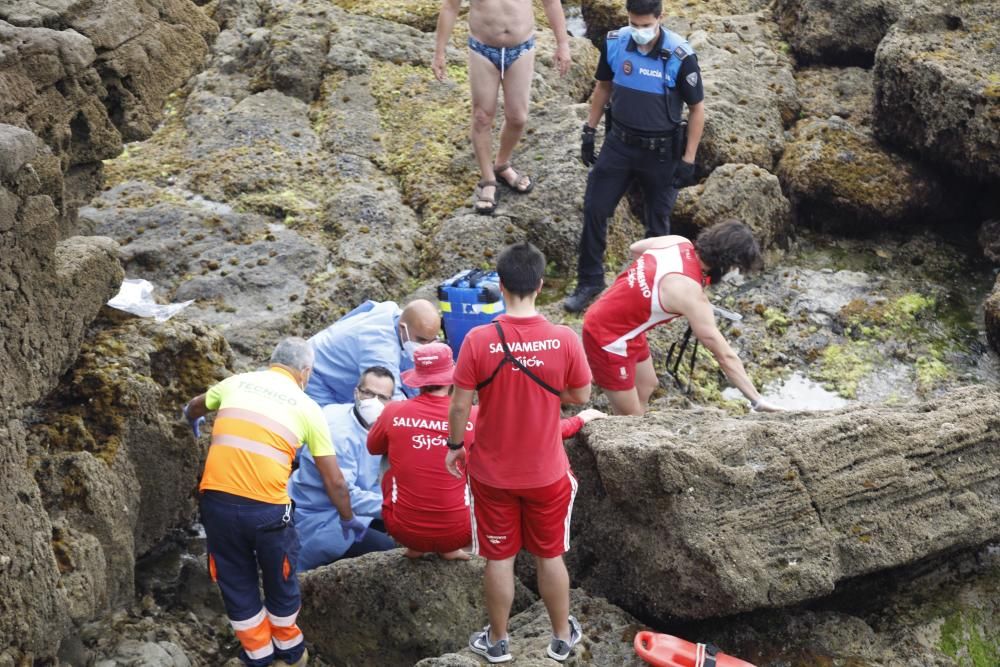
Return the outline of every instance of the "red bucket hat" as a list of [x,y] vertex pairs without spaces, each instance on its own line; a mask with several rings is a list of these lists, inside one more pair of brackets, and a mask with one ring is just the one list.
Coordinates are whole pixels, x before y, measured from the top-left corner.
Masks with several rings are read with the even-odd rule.
[[418,347],[414,354],[414,368],[403,372],[400,376],[406,385],[415,388],[427,386],[449,385],[453,383],[454,364],[451,349],[447,344],[439,342],[432,342]]

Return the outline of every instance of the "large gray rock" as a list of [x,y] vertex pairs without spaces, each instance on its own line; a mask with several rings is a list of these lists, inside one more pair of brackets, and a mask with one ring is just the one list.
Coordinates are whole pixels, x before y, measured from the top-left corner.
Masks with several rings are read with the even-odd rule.
[[[0,120],[32,129],[61,158],[63,170],[100,170],[100,161],[119,154],[123,142],[147,138],[152,132],[167,97],[199,68],[217,31],[215,24],[189,0],[116,0],[110,3],[68,2],[37,2],[33,0],[16,0],[0,7],[0,116]],[[98,179],[86,178],[73,181],[80,189],[68,195],[77,204],[92,196]]]
[[90,224],[95,232],[112,237],[121,244],[121,258],[128,275],[152,280],[163,293],[163,298],[173,301],[196,300],[183,316],[218,326],[230,344],[248,359],[265,360],[278,339],[294,330],[294,321],[301,313],[310,278],[327,270],[329,254],[291,230],[260,215],[235,213],[231,208],[176,190],[168,191],[139,183],[127,183],[106,192],[81,212],[81,221]]
[[785,239],[791,222],[791,205],[782,193],[778,178],[757,165],[727,164],[716,168],[704,183],[681,190],[672,217],[672,224],[692,227],[699,231],[725,219],[735,218],[749,225],[762,249],[769,248]]
[[771,171],[784,148],[784,126],[798,116],[799,108],[791,59],[780,49],[775,27],[763,12],[723,18],[704,16],[691,22],[689,40],[696,51],[703,76],[707,112],[705,130],[697,161],[706,172],[725,163],[752,163]]
[[70,622],[71,604],[60,588],[60,572],[52,545],[53,529],[43,505],[41,495],[27,464],[26,430],[23,422],[6,412],[0,420],[0,437],[6,445],[0,449],[0,470],[4,483],[0,488],[0,595],[5,613],[0,616],[0,635],[6,639],[0,651],[0,664],[14,666],[18,660],[53,654],[59,638],[67,631]]
[[[222,337],[202,327],[181,322],[157,323],[151,320],[110,315],[111,320],[99,320],[82,349],[79,360],[37,413],[30,440],[34,449],[47,454],[39,458],[35,472],[48,512],[54,521],[66,520],[75,532],[96,535],[103,550],[102,559],[76,559],[72,568],[63,568],[64,574],[78,569],[99,568],[100,577],[87,577],[83,584],[107,583],[85,590],[96,599],[98,608],[125,602],[132,597],[134,561],[174,529],[187,525],[196,509],[193,496],[205,452],[203,443],[195,441],[177,411],[180,405],[223,378],[232,357]],[[67,531],[64,541],[72,546],[74,534]]]
[[774,6],[774,13],[782,32],[801,63],[823,63],[833,65],[871,66],[876,49],[889,28],[898,20],[907,6],[915,3],[896,0],[778,0]]
[[874,73],[875,88],[874,127],[879,138],[919,155],[925,160],[940,163],[974,181],[996,183],[1000,178],[1000,86],[995,76],[1000,69],[1000,51],[996,48],[1000,35],[1000,6],[994,2],[957,3],[948,9],[901,20],[887,34],[876,54]]
[[[633,646],[634,636],[645,627],[632,616],[602,598],[592,597],[581,590],[573,589],[570,596],[570,610],[580,622],[583,630],[583,640],[575,648],[570,658],[561,664],[581,667],[588,665],[604,665],[618,667],[640,667],[646,664],[636,656]],[[556,664],[545,652],[553,630],[543,601],[538,601],[524,611],[512,617],[509,623],[511,650],[517,664],[527,667],[550,667]],[[483,662],[467,648],[462,651],[420,661],[415,667],[476,667]]]
[[895,408],[853,408],[837,413],[732,419],[713,412],[652,414],[642,419],[612,419],[591,423],[570,447],[571,461],[581,483],[574,515],[574,537],[568,561],[576,583],[646,619],[703,618],[763,607],[781,606],[829,594],[839,581],[915,562],[934,554],[990,542],[1000,537],[1000,508],[995,501],[1000,485],[996,459],[1000,424],[1000,391],[972,386],[945,394],[931,403]]
[[39,139],[26,130],[0,124],[0,164],[4,165],[0,178],[0,245],[3,249],[4,261],[0,274],[0,319],[4,324],[4,343],[0,348],[0,406],[23,405],[36,399],[50,388],[74,357],[86,326],[104,302],[114,294],[122,276],[114,244],[106,239],[72,237],[64,240],[59,212],[53,201],[61,199],[63,182],[58,161]]
[[[478,558],[465,562],[445,561],[433,556],[412,560],[404,557],[402,548],[344,560],[304,573],[300,577],[303,607],[298,621],[306,636],[334,664],[411,664],[422,658],[456,650],[465,645],[469,632],[484,625],[485,611],[482,583],[485,561]],[[534,598],[518,581],[513,614],[529,606]]]
[[799,122],[776,170],[801,222],[825,230],[859,230],[870,231],[874,228],[933,220],[939,223],[948,219],[943,188],[931,173],[919,165],[882,147],[866,131],[857,129],[848,122],[835,116],[826,120],[812,119]]
[[5,560],[0,558],[0,592],[17,612],[0,619],[0,631],[19,640],[0,651],[0,665],[6,657],[52,657],[72,624],[82,624],[132,599],[135,559],[174,529],[188,524],[192,520],[196,485],[205,449],[193,439],[177,411],[183,402],[222,377],[231,358],[223,338],[203,328],[175,321],[163,324],[117,315],[96,325],[85,340],[79,360],[42,404],[32,410],[29,430],[18,420],[0,424],[0,432],[8,435],[0,465],[7,481],[0,495],[0,542]]

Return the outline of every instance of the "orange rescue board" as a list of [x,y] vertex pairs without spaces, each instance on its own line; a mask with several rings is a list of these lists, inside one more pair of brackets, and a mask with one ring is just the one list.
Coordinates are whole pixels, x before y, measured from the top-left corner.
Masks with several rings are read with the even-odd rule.
[[[635,635],[634,645],[637,655],[646,662],[657,667],[709,667],[713,665],[712,656],[706,655],[705,645],[693,643],[674,636],[646,631],[641,631]],[[718,652],[714,657],[714,667],[756,667],[749,662]]]

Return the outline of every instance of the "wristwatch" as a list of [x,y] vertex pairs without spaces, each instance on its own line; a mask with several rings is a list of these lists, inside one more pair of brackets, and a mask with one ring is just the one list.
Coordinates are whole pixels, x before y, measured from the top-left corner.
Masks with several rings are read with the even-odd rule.
[[464,448],[464,440],[454,443],[448,440],[447,447],[451,450],[458,450]]

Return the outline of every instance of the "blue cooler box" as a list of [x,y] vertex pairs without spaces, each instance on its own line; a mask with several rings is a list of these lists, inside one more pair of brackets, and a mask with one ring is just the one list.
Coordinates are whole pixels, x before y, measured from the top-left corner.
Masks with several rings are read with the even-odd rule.
[[474,327],[491,322],[495,317],[506,311],[499,286],[499,278],[496,272],[475,269],[462,271],[438,286],[438,297],[448,344],[453,349],[453,356],[457,359],[461,345],[467,333]]

